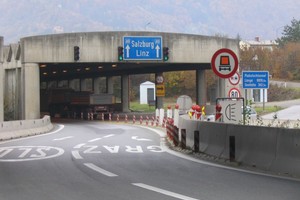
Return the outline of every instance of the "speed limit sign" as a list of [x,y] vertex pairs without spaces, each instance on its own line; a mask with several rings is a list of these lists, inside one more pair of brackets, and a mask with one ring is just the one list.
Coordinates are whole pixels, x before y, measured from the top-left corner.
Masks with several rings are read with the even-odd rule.
[[241,97],[241,93],[240,93],[239,89],[235,88],[231,88],[228,93],[228,97],[233,98],[237,98]]

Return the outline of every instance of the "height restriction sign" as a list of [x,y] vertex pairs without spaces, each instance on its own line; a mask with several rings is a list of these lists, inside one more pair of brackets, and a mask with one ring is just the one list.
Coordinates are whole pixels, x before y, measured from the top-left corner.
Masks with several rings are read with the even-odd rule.
[[216,75],[222,78],[229,78],[235,74],[238,68],[238,59],[236,55],[233,51],[229,49],[223,48],[224,49],[219,49],[219,50],[215,52],[211,60],[211,65],[212,69]]

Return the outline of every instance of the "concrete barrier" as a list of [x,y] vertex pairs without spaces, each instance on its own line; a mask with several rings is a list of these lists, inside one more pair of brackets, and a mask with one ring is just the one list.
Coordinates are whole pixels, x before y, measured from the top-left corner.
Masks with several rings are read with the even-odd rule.
[[271,167],[271,170],[280,173],[287,174],[291,174],[291,175],[295,174],[299,175],[300,173],[300,130],[298,129],[289,129],[288,131],[285,129],[280,128],[279,130],[278,128],[278,134],[276,150],[276,157]]
[[53,129],[53,125],[52,124],[49,116],[44,116],[42,119],[30,120],[13,121],[1,122],[0,125],[0,140],[6,140],[11,139],[28,136],[40,134],[48,132]]
[[234,161],[246,166],[250,166],[280,174],[288,174],[296,177],[300,177],[300,129],[282,128],[257,126],[239,125],[191,120],[185,116],[181,116],[179,120],[179,130],[185,129],[186,135],[186,144],[187,148],[194,149],[195,145],[195,131],[199,131],[199,150],[203,153],[227,160]]

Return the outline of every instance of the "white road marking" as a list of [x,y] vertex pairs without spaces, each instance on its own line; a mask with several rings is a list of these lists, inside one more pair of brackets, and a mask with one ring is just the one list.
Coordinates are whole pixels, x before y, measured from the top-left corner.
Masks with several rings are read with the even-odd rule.
[[179,199],[186,200],[199,200],[201,199],[197,199],[183,195],[176,193],[170,191],[155,187],[141,183],[133,183],[131,184],[141,188],[153,191],[159,193],[169,196]]
[[66,140],[74,137],[72,136],[68,136],[66,137],[54,139],[52,140],[55,141],[59,141]]
[[94,154],[101,153],[101,151],[96,151],[94,150],[98,148],[98,146],[85,146],[87,149],[84,151],[82,152],[85,154]]
[[103,139],[101,138],[97,138],[87,141],[91,143],[92,142],[93,142]]
[[97,172],[107,176],[110,177],[115,177],[119,175],[117,175],[112,173],[101,168],[97,166],[92,163],[84,163],[84,165],[93,170]]
[[80,156],[79,151],[75,150],[76,151],[72,151],[72,156],[76,159],[83,159],[81,155]]
[[102,138],[97,138],[87,141],[91,143],[91,142],[95,142],[99,140],[103,140],[101,139],[106,138],[113,137],[114,135],[115,134],[111,134],[107,135]]
[[32,139],[33,138],[45,136],[56,133],[60,131],[64,128],[64,125],[57,125],[60,127],[56,130],[51,132],[38,135],[30,136],[22,138],[13,139],[11,140],[0,142],[0,144],[10,143],[11,142],[20,141],[28,139]]
[[108,138],[114,136],[114,134],[111,134],[104,136],[104,138]]
[[[29,161],[47,159],[57,157],[63,155],[64,151],[62,148],[55,147],[49,146],[12,146],[8,147],[2,147],[0,148],[0,152],[4,152],[0,154],[0,162],[16,162]],[[12,152],[12,155],[9,153]]]
[[83,143],[80,143],[82,144],[79,144],[73,147],[73,148],[78,149],[84,146],[85,145],[87,144]]
[[132,136],[131,139],[139,141],[153,141],[150,139],[142,138],[138,138],[138,136]]

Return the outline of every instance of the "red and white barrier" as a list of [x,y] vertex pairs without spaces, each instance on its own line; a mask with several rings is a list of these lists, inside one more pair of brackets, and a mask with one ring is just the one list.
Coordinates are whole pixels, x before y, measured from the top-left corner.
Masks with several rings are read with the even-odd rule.
[[144,124],[143,123],[143,116],[140,116],[140,125]]
[[136,118],[134,114],[133,117],[133,124],[135,124]]
[[155,122],[155,116],[152,116],[152,120],[151,125],[154,126]]

